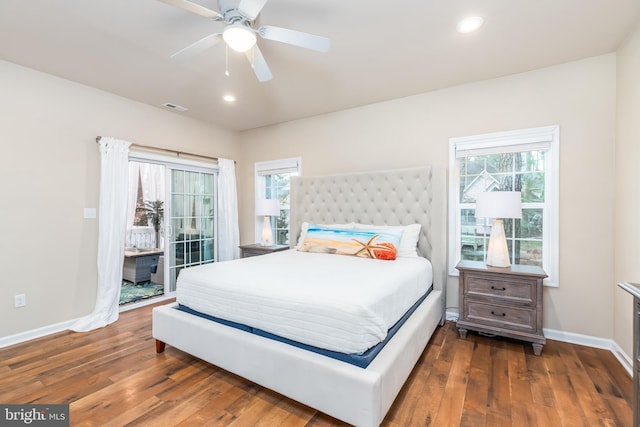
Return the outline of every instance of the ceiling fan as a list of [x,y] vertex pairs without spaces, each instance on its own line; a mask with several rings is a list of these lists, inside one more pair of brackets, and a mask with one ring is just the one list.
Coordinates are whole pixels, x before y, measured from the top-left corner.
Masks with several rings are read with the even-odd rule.
[[211,34],[195,42],[172,55],[172,59],[185,60],[203,52],[213,46],[224,40],[228,47],[239,52],[244,52],[250,63],[258,80],[264,82],[272,79],[272,74],[257,44],[256,34],[264,39],[276,41],[321,52],[328,52],[330,42],[328,38],[294,30],[267,25],[262,25],[255,27],[258,16],[268,0],[235,0],[218,0],[218,12],[187,0],[158,0],[164,3],[171,5],[213,20],[227,23],[226,27],[220,32]]

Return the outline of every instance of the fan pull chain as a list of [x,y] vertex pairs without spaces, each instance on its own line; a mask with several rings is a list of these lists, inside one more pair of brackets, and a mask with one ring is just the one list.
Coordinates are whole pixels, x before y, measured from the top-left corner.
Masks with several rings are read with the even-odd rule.
[[230,75],[228,67],[228,45],[225,45],[225,76],[227,76],[228,77]]

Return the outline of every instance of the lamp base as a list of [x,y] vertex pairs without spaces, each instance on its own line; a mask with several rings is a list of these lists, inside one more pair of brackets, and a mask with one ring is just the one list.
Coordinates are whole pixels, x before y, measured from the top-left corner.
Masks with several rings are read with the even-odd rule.
[[503,219],[495,219],[492,227],[486,259],[486,264],[489,266],[505,268],[511,266],[509,255],[504,228]]
[[273,246],[273,235],[271,227],[270,216],[264,216],[262,234],[261,246]]

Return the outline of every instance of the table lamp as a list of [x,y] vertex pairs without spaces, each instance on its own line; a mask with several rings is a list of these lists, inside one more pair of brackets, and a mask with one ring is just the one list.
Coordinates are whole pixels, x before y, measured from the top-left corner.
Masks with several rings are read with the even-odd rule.
[[492,226],[486,258],[486,264],[495,267],[507,267],[511,266],[504,228],[503,218],[522,218],[521,196],[521,192],[507,191],[496,191],[494,192],[484,192],[479,194],[476,199],[475,218],[494,218],[494,222]]
[[273,246],[273,237],[270,219],[271,216],[278,216],[280,213],[280,207],[277,199],[258,199],[256,202],[256,216],[264,216],[263,224],[261,246]]

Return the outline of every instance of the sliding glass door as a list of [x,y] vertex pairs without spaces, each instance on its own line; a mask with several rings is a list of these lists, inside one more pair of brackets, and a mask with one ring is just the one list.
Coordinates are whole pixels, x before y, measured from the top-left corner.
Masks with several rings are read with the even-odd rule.
[[165,270],[166,277],[169,277],[167,292],[174,292],[176,288],[176,280],[182,268],[212,262],[217,258],[216,241],[217,192],[215,174],[210,171],[193,169],[181,169],[171,166],[168,171],[168,199],[166,229],[167,242],[164,260],[168,260]]

